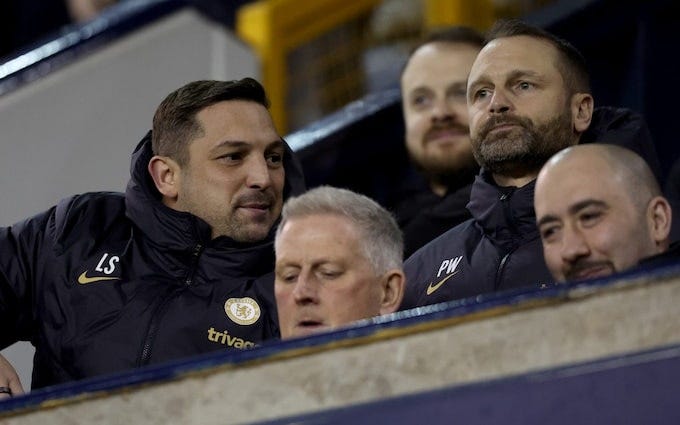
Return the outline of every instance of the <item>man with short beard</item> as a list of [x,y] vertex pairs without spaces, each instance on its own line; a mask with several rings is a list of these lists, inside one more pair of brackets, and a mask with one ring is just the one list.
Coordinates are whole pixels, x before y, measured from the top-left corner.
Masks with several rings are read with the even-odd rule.
[[431,33],[412,52],[403,70],[401,77],[402,107],[406,131],[406,146],[415,168],[422,174],[426,181],[423,189],[397,206],[395,212],[399,224],[403,231],[406,257],[439,235],[472,216],[465,207],[469,200],[472,183],[479,168],[472,154],[469,132],[469,119],[466,101],[467,78],[474,59],[484,44],[483,35],[469,27],[455,26]]
[[[32,384],[33,389],[127,370],[216,351],[243,350],[280,335],[274,297],[274,233],[285,200],[305,190],[301,166],[274,127],[263,86],[252,78],[232,81],[192,81],[169,94],[157,108],[151,129],[133,151],[130,180],[125,193],[95,192],[71,196],[46,211],[8,227],[0,227],[0,317],[4,327],[0,335],[0,349],[20,340],[29,340],[36,347]],[[23,388],[12,366],[0,355],[0,399],[23,393]]]
[[533,205],[535,180],[541,167],[552,155],[565,148],[580,143],[600,142],[622,145],[640,154],[658,172],[658,161],[648,132],[641,118],[629,111],[605,107],[595,112],[584,59],[573,46],[549,33],[518,21],[500,21],[488,32],[486,44],[475,60],[468,79],[467,96],[473,154],[482,168],[473,185],[468,207],[473,218],[455,227],[430,243],[410,257],[405,264],[407,287],[401,309],[431,304],[514,288],[540,287],[553,281],[545,263]]

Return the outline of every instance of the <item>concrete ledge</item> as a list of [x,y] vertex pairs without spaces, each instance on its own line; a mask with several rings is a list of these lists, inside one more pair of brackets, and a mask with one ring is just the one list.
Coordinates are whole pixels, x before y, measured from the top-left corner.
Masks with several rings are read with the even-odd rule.
[[657,271],[654,275],[630,275],[622,279],[558,287],[543,291],[528,291],[500,295],[410,311],[333,333],[266,345],[241,354],[214,356],[105,379],[86,381],[31,394],[0,404],[4,408],[3,424],[71,424],[100,423],[121,424],[190,423],[213,424],[239,423],[278,418],[470,383],[552,368],[680,343],[680,267]]

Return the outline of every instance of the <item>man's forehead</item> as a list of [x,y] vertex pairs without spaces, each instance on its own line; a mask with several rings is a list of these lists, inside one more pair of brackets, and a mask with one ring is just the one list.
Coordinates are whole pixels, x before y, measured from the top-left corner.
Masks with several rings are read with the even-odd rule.
[[432,75],[422,76],[420,71],[424,67],[432,71],[435,76],[440,75],[445,76],[452,71],[450,68],[452,64],[458,68],[462,67],[467,68],[471,66],[479,50],[480,49],[470,44],[459,42],[447,42],[438,41],[426,44],[420,47],[413,53],[408,62],[401,77],[402,84],[407,80],[412,80],[416,79],[425,80],[432,78]]
[[559,205],[563,208],[568,208],[573,210],[575,205],[581,205],[586,199],[604,203],[616,202],[616,199],[627,197],[626,190],[631,188],[624,187],[614,173],[609,169],[596,162],[583,162],[575,164],[563,163],[558,169],[553,169],[541,176],[541,180],[537,183],[536,192],[537,209],[550,209]]
[[[513,36],[496,39],[491,41],[481,50],[472,67],[471,76],[478,76],[479,73],[483,72],[506,71],[506,68],[524,68],[538,66],[545,69],[553,68],[556,70],[554,58],[555,60],[557,52],[555,47],[547,41],[539,38],[526,36]],[[500,66],[504,68],[497,68]]]

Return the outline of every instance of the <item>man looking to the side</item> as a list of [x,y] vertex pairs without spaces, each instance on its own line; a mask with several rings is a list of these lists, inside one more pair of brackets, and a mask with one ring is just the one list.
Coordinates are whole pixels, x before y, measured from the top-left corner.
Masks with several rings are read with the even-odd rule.
[[605,276],[632,268],[645,258],[668,251],[671,220],[671,207],[664,197],[654,175],[644,160],[630,150],[612,145],[590,144],[571,147],[558,153],[550,159],[542,169],[537,178],[534,201],[538,226],[541,236],[546,264],[556,280],[560,282]]
[[[9,227],[0,228],[0,315],[3,325],[0,348],[21,340],[29,340],[36,348],[33,375],[33,389],[218,350],[247,348],[278,335],[273,288],[273,228],[279,218],[283,200],[304,190],[301,169],[274,127],[263,87],[255,80],[248,78],[236,81],[195,81],[169,94],[155,112],[152,131],[139,143],[132,156],[131,177],[125,193],[99,192],[73,196],[42,213]],[[0,392],[11,395],[24,392],[13,368],[0,358]]]

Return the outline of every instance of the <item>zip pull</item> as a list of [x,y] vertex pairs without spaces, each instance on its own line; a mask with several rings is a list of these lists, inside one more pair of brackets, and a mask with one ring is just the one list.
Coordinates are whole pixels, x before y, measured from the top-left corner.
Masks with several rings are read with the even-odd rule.
[[192,254],[192,258],[190,268],[184,283],[188,286],[191,286],[193,283],[193,278],[197,267],[198,261],[203,249],[203,245],[199,243],[194,248]]

